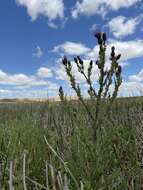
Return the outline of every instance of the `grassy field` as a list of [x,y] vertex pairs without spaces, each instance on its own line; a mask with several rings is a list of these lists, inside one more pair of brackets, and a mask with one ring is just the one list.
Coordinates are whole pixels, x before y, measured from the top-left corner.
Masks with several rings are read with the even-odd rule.
[[[98,124],[100,127],[97,131],[96,141],[93,137],[92,124],[84,108],[78,101],[58,102],[52,102],[12,103],[1,103],[0,108],[0,189],[21,190],[45,189],[50,190],[73,190],[77,189],[94,190],[113,190],[111,189],[120,190],[136,190],[141,189],[142,178],[143,174],[142,169],[142,147],[143,139],[142,135],[143,129],[143,97],[135,98],[117,99],[111,109],[107,102],[102,103]],[[95,111],[95,103],[90,101],[85,101],[94,116]]]

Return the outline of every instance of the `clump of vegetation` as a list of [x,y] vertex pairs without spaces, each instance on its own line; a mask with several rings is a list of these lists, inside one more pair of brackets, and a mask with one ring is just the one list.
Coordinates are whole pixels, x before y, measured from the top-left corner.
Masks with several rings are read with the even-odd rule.
[[[92,81],[91,78],[93,67],[95,66],[92,60],[89,63],[87,74],[85,70],[84,62],[78,55],[74,60],[78,69],[79,73],[82,74],[85,79],[88,86],[89,86],[88,93],[90,97],[91,100],[95,100],[96,102],[96,113],[93,112],[93,110],[90,110],[90,107],[86,105],[84,98],[81,93],[81,89],[79,85],[76,81],[74,76],[72,72],[72,65],[70,61],[65,57],[64,57],[63,61],[62,61],[65,68],[65,70],[69,78],[72,87],[76,93],[78,98],[86,110],[86,111],[93,123],[92,125],[94,132],[94,138],[96,138],[96,129],[100,127],[98,121],[98,117],[100,112],[101,102],[102,101],[103,103],[103,100],[107,102],[108,101],[110,105],[111,107],[111,105],[116,98],[119,90],[119,88],[122,82],[122,77],[121,75],[122,69],[118,62],[121,56],[121,54],[116,55],[115,53],[115,49],[114,45],[111,49],[110,60],[111,61],[110,68],[107,69],[106,62],[106,42],[107,40],[106,33],[98,32],[94,34],[97,39],[99,47],[99,56],[97,61],[96,62],[97,67],[98,65],[99,73],[99,78],[98,82],[99,84],[99,88],[97,92],[95,88],[94,89],[94,85],[93,85],[95,81]],[[62,87],[60,87],[59,91],[61,101],[63,101],[63,91]],[[113,83],[113,79],[114,81],[113,92],[111,93],[110,87]]]
[[[59,90],[59,95],[62,102],[52,102],[48,101],[44,102],[2,104],[0,106],[0,189],[5,190],[9,189],[22,190],[20,189],[29,190],[85,190],[136,190],[141,189],[143,172],[140,164],[142,159],[142,142],[143,102],[142,98],[116,99],[122,80],[121,73],[121,67],[118,62],[121,55],[115,55],[115,47],[111,48],[111,66],[107,71],[105,65],[106,37],[105,33],[95,33],[99,46],[99,57],[96,63],[99,69],[99,85],[98,92],[95,88],[91,76],[92,71],[94,64],[93,60],[89,64],[88,73],[85,72],[83,60],[80,57],[74,58],[80,73],[84,76],[89,87],[88,91],[90,99],[85,99],[81,92],[81,88],[77,83],[72,72],[72,65],[66,58],[62,59],[72,87],[75,91],[79,100],[75,100],[67,101],[61,86]],[[114,80],[113,90],[111,94],[110,88],[113,83]]]

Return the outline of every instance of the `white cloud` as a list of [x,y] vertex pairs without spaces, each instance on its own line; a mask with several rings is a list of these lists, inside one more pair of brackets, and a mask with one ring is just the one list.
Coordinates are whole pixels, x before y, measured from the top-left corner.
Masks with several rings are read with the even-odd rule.
[[115,40],[111,41],[111,43],[109,47],[113,46],[113,44],[116,48],[117,53],[121,53],[122,57],[121,55],[121,60],[124,61],[126,61],[130,59],[135,58],[142,57],[143,55],[143,40],[137,40],[133,41],[135,40],[129,41],[113,41]]
[[112,1],[114,0],[109,0],[107,1],[105,0],[106,4],[113,10],[117,10],[123,7],[127,7],[126,8],[131,6],[141,1],[143,0],[125,0],[127,1],[123,0],[116,0]]
[[70,42],[69,41],[65,42],[65,43],[54,47],[53,52],[63,52],[64,54],[73,55],[80,55],[88,53],[90,50],[90,48],[87,48],[84,44],[80,43]]
[[[119,60],[119,64],[123,67],[128,66],[129,64],[129,60],[132,59],[136,58],[143,57],[143,40],[139,40],[133,41],[135,40],[127,41],[120,41],[109,39],[109,44],[107,45],[106,58],[106,68],[110,68],[109,67],[111,63],[109,59],[110,57],[111,51],[111,47],[115,45],[115,49],[116,55],[121,54],[121,59]],[[59,49],[63,49],[64,53],[71,55],[78,55],[82,53],[84,56],[85,62],[88,63],[89,61],[90,60],[96,61],[98,59],[99,53],[99,46],[97,45],[92,49],[89,48],[85,46],[88,51],[84,51],[80,52],[73,47],[71,48],[67,48],[64,43],[63,45],[57,46],[54,49],[54,51],[59,51]],[[67,80],[66,74],[64,68],[61,67],[57,68],[55,72],[57,73],[59,79],[66,80]],[[79,76],[78,72],[74,63],[72,63],[73,67],[73,72],[77,77],[80,80],[78,81],[82,81],[81,76]],[[96,69],[95,72],[96,79],[98,73]],[[77,43],[73,45],[77,45],[79,43]],[[89,64],[85,64],[87,69],[87,65]]]
[[0,84],[5,85],[14,85],[18,86],[22,85],[33,86],[38,86],[47,85],[47,82],[46,81],[37,79],[35,76],[28,76],[22,73],[14,74],[13,75],[9,74],[6,73],[1,70],[0,71]]
[[107,26],[100,23],[101,24],[97,23],[98,24],[94,23],[90,28],[90,32],[94,34],[95,34],[95,31],[98,31],[100,28],[100,31],[105,31],[105,30]]
[[[108,59],[110,57],[111,49],[112,46],[115,46],[116,50],[116,54],[121,54],[121,58],[120,61],[125,62],[127,62],[127,60],[135,58],[142,57],[143,55],[143,40],[137,40],[125,41],[109,40],[109,43],[107,47],[107,55]],[[98,58],[99,47],[97,46],[95,46],[92,50],[92,51],[87,54],[87,57],[94,60]]]
[[[118,93],[118,97],[128,97],[139,96],[143,95],[143,90],[140,89],[143,89],[143,84],[138,82],[127,81],[123,81],[119,89]],[[113,89],[114,91],[115,86],[112,84],[109,89],[111,96],[113,93]]]
[[124,81],[121,86],[119,90],[119,96],[129,97],[136,96],[142,96],[143,94],[143,89],[142,91],[143,87],[143,84],[139,82],[135,82],[129,81],[126,82]]
[[129,76],[129,80],[133,82],[143,82],[143,69],[141,69],[141,70],[138,74]]
[[76,1],[76,4],[73,10],[72,11],[72,16],[73,18],[77,18],[80,14],[89,15],[87,16],[98,14],[100,14],[104,12],[102,5],[102,4],[101,0],[83,0],[80,4],[79,0],[77,3]]
[[55,83],[46,79],[46,73],[49,77],[52,76],[51,70],[47,68],[41,67],[37,72],[38,75],[39,73],[39,76],[35,75],[26,75],[22,73],[14,74],[10,74],[3,72],[5,71],[0,70],[0,98],[40,98],[47,97],[47,92],[49,96],[57,95],[59,86]]
[[39,76],[41,78],[48,78],[53,76],[51,69],[44,67],[40,67],[37,72],[37,76]]
[[6,95],[5,94],[11,93],[11,90],[4,89],[0,89],[0,94]]
[[[69,82],[69,78],[68,78],[66,73],[65,70],[64,66],[61,64],[60,66],[55,69],[56,79],[65,80],[63,81]],[[72,72],[75,78],[78,83],[85,83],[86,81],[82,74],[79,73],[75,62],[71,61],[72,67]],[[98,76],[99,72],[97,67],[95,64],[93,67],[91,79],[93,80],[91,81],[96,81],[98,80]],[[90,61],[91,60],[84,60],[86,59],[83,60],[84,62],[85,73],[87,74],[88,69]]]
[[34,57],[40,58],[43,54],[43,52],[40,46],[37,46],[33,54],[31,55]]
[[109,10],[113,10],[116,11],[121,8],[126,7],[126,8],[131,6],[141,1],[143,0],[140,0],[110,0],[82,0],[82,2],[76,2],[76,4],[73,10],[72,11],[72,16],[73,18],[77,18],[80,14],[83,14],[89,16],[97,14],[105,15]]
[[141,15],[135,18],[127,19],[127,18],[123,16],[119,16],[112,19],[108,24],[109,27],[111,32],[112,32],[114,36],[118,38],[119,37],[121,37],[129,35],[134,33],[138,24],[141,22],[143,15]]
[[[128,81],[123,81],[123,82],[119,90],[119,91],[118,95],[121,96],[127,97],[134,96],[143,95],[143,74],[143,69],[135,76],[137,77],[131,76],[130,76]],[[82,91],[85,95],[86,93],[88,88],[86,84],[85,78],[79,73],[75,63],[72,61],[71,60],[72,68],[72,72],[75,77],[77,83],[78,83],[81,85]],[[57,80],[60,80],[59,79],[64,81],[68,83],[69,85],[68,87],[70,87],[70,84],[69,78],[68,78],[64,68],[62,64],[54,70],[56,77]],[[96,65],[94,65],[94,68],[92,74],[92,81],[94,81],[94,85],[96,90],[98,89],[98,83],[97,83],[99,75],[99,71]],[[84,62],[85,70],[87,74],[87,71],[89,63],[90,60],[83,60]],[[126,62],[120,62],[120,64],[123,67],[127,66],[130,63]],[[73,90],[72,92],[69,88],[67,92],[68,96],[69,95],[73,94]],[[106,65],[107,67],[109,66],[109,62],[108,61]],[[113,85],[112,85],[110,90],[113,91]],[[60,60],[59,62],[61,62]]]
[[[120,87],[118,95],[119,96],[129,97],[134,96],[143,95],[143,85],[141,82],[141,78],[138,82],[137,80],[132,81],[130,80],[125,82],[124,80],[122,84]],[[82,91],[84,95],[87,95],[87,91],[88,87],[84,78],[78,71],[75,63],[73,62],[71,62],[72,66],[72,72],[75,78],[77,83],[80,84]],[[57,77],[55,78],[59,80],[59,79],[64,81],[67,82],[69,88],[70,86],[70,82],[68,77],[67,76],[64,68],[63,65],[60,65],[60,67],[56,68],[55,73]],[[92,81],[94,81],[94,83],[93,83],[96,90],[98,90],[98,84],[97,82],[99,74],[98,68],[95,66],[92,73]],[[87,73],[87,71],[89,60],[84,60],[85,66],[85,70]],[[66,93],[69,95],[75,95],[71,89],[70,87]],[[110,92],[113,92],[113,84],[110,89]],[[126,66],[127,63],[123,63],[120,65],[125,66]],[[143,75],[143,71],[142,70],[142,75]],[[143,80],[143,76],[142,77],[142,82]]]
[[41,15],[46,17],[50,20],[48,21],[53,21],[58,18],[62,19],[64,16],[64,5],[63,0],[16,0],[16,1],[18,4],[27,8],[28,15],[31,17],[32,21],[36,20]]
[[[58,63],[58,67],[52,71],[55,73],[56,79],[65,81],[69,83],[69,79],[67,75],[64,67],[62,63],[62,60],[59,60]],[[84,77],[81,73],[79,73],[75,62],[73,61],[71,61],[72,67],[72,72],[77,82],[83,85],[84,84],[85,86],[86,82],[86,81]],[[96,64],[95,63],[94,61],[93,63],[93,67],[92,71],[91,80],[94,81],[94,84],[97,83],[97,82],[99,78],[99,70]],[[90,60],[86,59],[83,59],[85,72],[86,76],[88,72],[88,68],[89,66]],[[128,65],[130,63],[126,62],[120,62],[120,64],[122,67],[122,68]],[[107,61],[105,67],[106,69],[110,68],[111,64],[111,62]]]
[[48,22],[48,26],[54,29],[57,29],[58,28],[56,24],[52,22]]
[[143,94],[143,69],[141,69],[139,73],[132,75],[131,74],[128,78],[128,81],[125,82],[124,80],[120,88],[119,95],[122,96],[142,96]]
[[93,24],[90,29],[91,32],[93,32],[97,30],[98,25],[97,24]]

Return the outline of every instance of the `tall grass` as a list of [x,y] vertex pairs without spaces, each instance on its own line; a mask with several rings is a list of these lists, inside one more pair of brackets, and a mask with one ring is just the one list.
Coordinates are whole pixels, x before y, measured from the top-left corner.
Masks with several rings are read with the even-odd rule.
[[[1,167],[0,184],[3,189],[9,189],[10,180],[15,189],[23,189],[24,185],[29,189],[64,189],[67,185],[67,189],[109,189],[140,189],[139,185],[139,181],[142,177],[142,171],[139,158],[142,156],[138,154],[142,147],[141,145],[142,117],[142,108],[143,110],[142,97],[136,100],[132,99],[126,100],[118,100],[114,103],[113,108],[107,115],[103,108],[100,118],[102,128],[98,131],[96,143],[95,144],[92,138],[92,132],[89,117],[84,109],[82,104],[76,101],[67,102],[61,105],[61,103],[52,104],[48,103],[42,104],[29,104],[1,105],[0,110],[0,153]],[[93,101],[91,105],[94,110]]]

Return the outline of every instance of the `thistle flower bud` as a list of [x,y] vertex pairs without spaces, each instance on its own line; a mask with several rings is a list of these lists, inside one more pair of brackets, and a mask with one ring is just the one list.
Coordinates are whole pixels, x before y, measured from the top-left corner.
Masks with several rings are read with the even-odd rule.
[[100,39],[102,35],[102,33],[100,32],[96,32],[94,36],[98,39]]
[[77,58],[80,64],[83,65],[83,61],[78,55]]
[[60,86],[59,91],[59,96],[61,101],[64,101],[64,92],[62,86]]
[[122,68],[120,64],[118,67],[118,73],[121,74],[122,70]]
[[63,65],[66,66],[67,66],[68,61],[66,57],[67,56],[65,56],[62,61]]
[[104,43],[106,42],[107,38],[106,33],[103,33],[103,37],[102,35]]
[[106,33],[98,32],[97,32],[93,35],[97,38],[98,42],[99,45],[105,44],[106,40],[107,40]]
[[96,66],[97,65],[99,69],[101,69],[101,65],[98,59],[96,62]]
[[103,41],[102,38],[102,33],[100,32],[96,32],[94,36],[97,38],[99,46],[100,45],[101,45]]
[[95,63],[97,66],[99,64],[99,60],[98,59]]
[[116,60],[119,60],[121,56],[121,54],[119,54],[116,58]]
[[90,62],[90,67],[92,67],[93,63],[92,59]]
[[59,91],[60,93],[64,91],[63,90],[62,86],[60,86]]
[[111,48],[112,51],[115,51],[115,47],[113,45]]
[[78,62],[77,58],[74,58],[75,63],[79,63]]
[[68,61],[68,66],[71,67],[71,63],[72,62]]
[[111,48],[111,58],[114,58],[115,56],[115,47],[113,45]]

